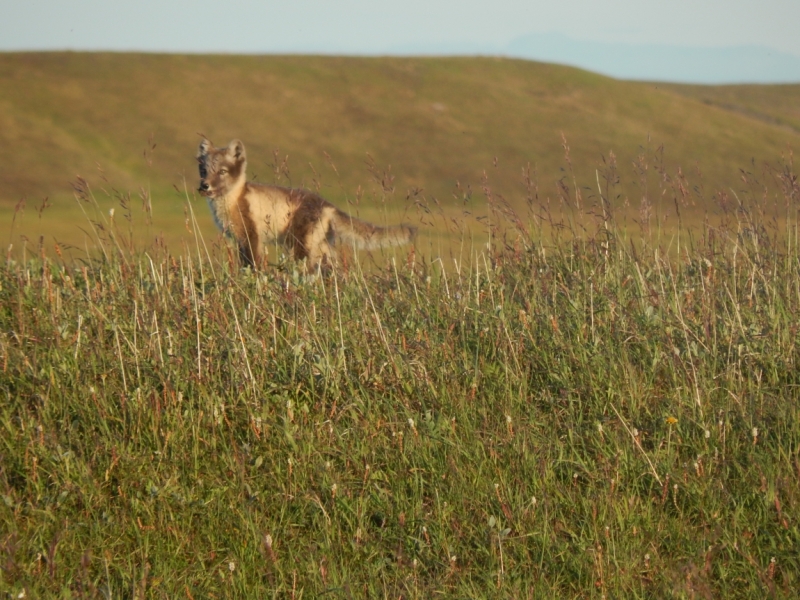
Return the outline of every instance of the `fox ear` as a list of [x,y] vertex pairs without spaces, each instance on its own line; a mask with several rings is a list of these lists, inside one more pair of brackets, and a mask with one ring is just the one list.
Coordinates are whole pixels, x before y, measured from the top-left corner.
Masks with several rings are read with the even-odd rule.
[[244,144],[239,140],[232,140],[228,146],[227,151],[228,155],[236,159],[240,160],[244,160],[246,156]]
[[209,139],[204,138],[200,144],[198,152],[198,158],[201,158],[207,156],[209,150],[213,147]]

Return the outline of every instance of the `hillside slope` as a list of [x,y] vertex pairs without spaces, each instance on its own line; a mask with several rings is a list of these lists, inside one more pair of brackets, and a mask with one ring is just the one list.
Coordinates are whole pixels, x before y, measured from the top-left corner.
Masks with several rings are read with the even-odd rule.
[[[5,216],[22,197],[31,205],[49,196],[62,235],[75,212],[70,183],[80,174],[97,190],[113,188],[123,193],[151,189],[154,213],[168,232],[182,225],[184,179],[190,191],[196,184],[195,152],[201,132],[220,145],[237,136],[247,144],[250,176],[287,183],[316,187],[336,202],[362,200],[353,210],[369,215],[375,202],[386,198],[381,181],[394,190],[390,212],[403,211],[407,191],[421,187],[423,196],[453,207],[456,182],[474,191],[472,202],[478,202],[485,182],[519,209],[524,203],[521,169],[529,163],[536,171],[541,199],[559,197],[558,179],[574,183],[566,167],[562,133],[568,143],[576,180],[586,198],[597,190],[597,169],[613,150],[621,182],[614,201],[637,210],[644,187],[653,186],[652,158],[663,157],[664,172],[674,174],[680,165],[694,191],[694,212],[699,217],[712,205],[714,191],[738,186],[740,168],[757,172],[800,142],[796,107],[800,105],[800,86],[748,86],[733,88],[694,88],[618,81],[571,68],[517,60],[486,58],[377,58],[214,56],[70,53],[0,54],[0,206]],[[731,110],[731,100],[708,101],[706,92],[756,98],[764,109]],[[650,162],[647,171],[632,166],[643,152]],[[288,172],[279,166],[288,157]]]

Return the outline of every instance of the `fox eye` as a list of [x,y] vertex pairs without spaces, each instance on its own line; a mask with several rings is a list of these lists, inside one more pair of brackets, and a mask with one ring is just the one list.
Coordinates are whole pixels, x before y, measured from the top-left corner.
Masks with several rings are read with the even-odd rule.
[[228,173],[228,169],[224,168],[223,168],[218,172],[222,175],[224,175]]

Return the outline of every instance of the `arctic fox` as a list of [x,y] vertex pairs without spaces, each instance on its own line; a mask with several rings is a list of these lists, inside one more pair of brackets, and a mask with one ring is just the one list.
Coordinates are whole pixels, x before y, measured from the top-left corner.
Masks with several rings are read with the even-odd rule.
[[216,148],[205,138],[200,145],[198,155],[200,178],[199,193],[207,198],[212,213],[218,227],[236,241],[242,263],[253,268],[260,267],[262,246],[275,239],[285,245],[297,260],[305,260],[308,271],[313,272],[322,267],[330,267],[335,260],[335,244],[340,241],[353,245],[358,249],[375,249],[413,242],[417,228],[405,224],[388,227],[378,227],[350,216],[338,209],[319,195],[310,191],[248,182],[246,176],[246,156],[244,144],[238,140],[231,141],[227,147]]

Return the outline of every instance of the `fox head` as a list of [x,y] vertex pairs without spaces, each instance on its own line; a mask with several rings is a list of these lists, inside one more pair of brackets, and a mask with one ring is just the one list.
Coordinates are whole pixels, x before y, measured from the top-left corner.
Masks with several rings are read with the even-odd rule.
[[246,178],[246,156],[244,144],[239,140],[232,140],[227,147],[215,148],[209,140],[203,139],[200,145],[197,158],[199,166],[200,182],[198,190],[200,194],[209,198],[224,196],[242,184]]

